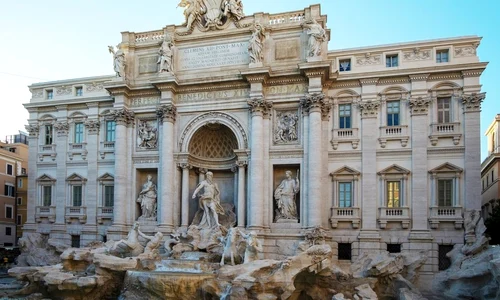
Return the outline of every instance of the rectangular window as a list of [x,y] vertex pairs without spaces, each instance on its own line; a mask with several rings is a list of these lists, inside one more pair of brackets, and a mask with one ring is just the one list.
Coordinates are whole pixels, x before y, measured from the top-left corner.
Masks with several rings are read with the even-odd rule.
[[391,102],[387,102],[387,126],[399,126],[400,124],[399,114],[400,112],[400,102],[398,101],[389,101]]
[[339,185],[339,207],[352,207],[352,183],[350,182],[340,182]]
[[43,186],[42,189],[42,206],[51,206],[51,200],[52,186]]
[[14,218],[13,217],[13,207],[11,206],[5,206],[5,218],[10,219]]
[[23,186],[23,182],[22,178],[19,178],[18,181],[18,188],[22,188]]
[[352,256],[351,244],[349,243],[338,243],[338,259],[341,260],[351,260]]
[[448,62],[449,60],[449,53],[448,49],[444,49],[446,50],[440,50],[436,51],[436,62],[439,63]]
[[26,168],[21,168],[21,173],[22,175],[26,175],[27,173],[26,172]]
[[19,197],[17,199],[17,203],[18,207],[20,205],[22,205],[22,199],[23,198]]
[[6,164],[6,171],[7,175],[13,175],[13,165],[11,164]]
[[105,185],[107,186],[104,186],[104,206],[107,207],[113,207],[114,205],[114,186],[109,185]]
[[6,227],[5,230],[5,235],[10,236],[12,235],[12,228],[10,227]]
[[451,265],[451,261],[447,256],[446,254],[453,250],[453,245],[438,245],[438,268],[440,271],[448,269]]
[[108,142],[115,141],[115,133],[116,125],[115,121],[106,121],[106,141]]
[[79,144],[83,142],[84,124],[82,123],[75,123],[74,141],[74,143],[75,143]]
[[451,98],[447,97],[448,98],[438,98],[437,100],[438,123],[449,123],[450,121],[450,108]]
[[398,65],[398,55],[396,54],[386,55],[386,67],[397,67]]
[[77,207],[83,206],[82,205],[82,186],[80,185],[76,185],[72,186],[72,206]]
[[401,251],[401,244],[387,244],[387,251],[390,253],[400,253]]
[[81,87],[75,87],[75,96],[82,96],[83,94],[83,88]]
[[339,71],[341,72],[350,71],[351,69],[351,60],[349,59],[342,59],[344,60],[339,60]]
[[51,125],[45,125],[45,145],[51,145],[53,142],[53,126]]
[[438,206],[442,206],[447,207],[452,206],[452,201],[453,193],[452,195],[453,187],[453,180],[451,179],[448,179],[444,180],[438,180]]
[[14,197],[15,193],[15,189],[14,186],[6,184],[4,186],[4,195],[7,196]]
[[49,99],[53,99],[53,91],[51,88],[50,90],[46,90],[46,99],[51,100]]
[[18,214],[17,217],[16,221],[17,223],[15,224],[19,225],[22,225],[22,215]]
[[71,235],[71,247],[76,248],[80,248],[80,235]]
[[343,104],[339,105],[339,128],[343,129],[346,128],[351,128],[351,105],[349,104]]
[[387,207],[391,208],[400,207],[401,203],[400,202],[400,181],[388,181],[387,184]]

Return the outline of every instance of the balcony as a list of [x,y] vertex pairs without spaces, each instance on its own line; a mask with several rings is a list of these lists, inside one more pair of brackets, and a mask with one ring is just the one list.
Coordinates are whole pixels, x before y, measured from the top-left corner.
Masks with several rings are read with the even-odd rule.
[[429,222],[432,229],[438,229],[440,222],[455,222],[455,229],[461,229],[464,221],[462,214],[463,210],[462,207],[430,207],[430,215]]
[[331,208],[331,216],[330,221],[332,228],[337,228],[338,224],[338,222],[350,222],[352,223],[352,227],[355,229],[359,228],[360,220],[361,220],[360,215],[360,208],[356,207],[346,207],[344,208],[335,207]]
[[115,148],[115,142],[113,141],[103,141],[105,142],[100,142],[100,147],[99,151],[101,159],[105,159],[107,153],[108,154],[114,154]]
[[388,222],[400,222],[403,229],[408,229],[410,222],[410,211],[409,207],[399,207],[395,208],[383,207],[379,207],[379,225],[381,229],[385,229]]
[[401,147],[406,147],[409,139],[408,130],[408,126],[404,125],[400,125],[402,126],[386,126],[380,127],[380,135],[379,139],[380,145],[382,148],[386,148],[387,141],[395,140],[399,140],[401,143]]
[[97,222],[100,224],[102,224],[104,220],[112,220],[113,218],[113,207],[98,207],[97,218]]
[[87,218],[86,211],[86,207],[80,206],[72,206],[70,207],[66,207],[65,212],[65,219],[67,223],[71,223],[72,218],[73,219],[78,219],[78,221],[82,223],[86,223]]
[[43,161],[44,159],[44,157],[50,157],[54,162],[57,155],[56,149],[56,145],[54,144],[51,144],[47,145],[39,145],[39,150],[38,155],[39,161]]
[[68,154],[68,158],[73,161],[73,157],[76,155],[81,155],[82,159],[85,160],[88,152],[86,148],[87,143],[70,143],[69,145]]
[[331,141],[334,150],[337,150],[338,148],[339,143],[351,143],[352,145],[352,149],[357,149],[359,142],[358,128],[345,128],[343,129],[334,129],[333,132],[333,137]]
[[55,207],[51,206],[37,206],[36,208],[35,219],[37,223],[41,223],[43,219],[48,219],[49,222],[54,223],[56,218],[56,214]]
[[460,127],[460,123],[456,122],[454,123],[437,123],[431,124],[431,135],[429,136],[432,146],[436,146],[440,138],[449,138],[453,139],[454,145],[458,145],[462,136]]

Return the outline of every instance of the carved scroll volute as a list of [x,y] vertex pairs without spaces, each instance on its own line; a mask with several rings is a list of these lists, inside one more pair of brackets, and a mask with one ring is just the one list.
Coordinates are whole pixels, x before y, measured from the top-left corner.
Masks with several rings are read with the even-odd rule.
[[360,110],[362,117],[367,117],[365,118],[373,117],[377,117],[380,104],[380,102],[378,101],[374,101],[368,100],[370,101],[363,101],[359,102],[358,106]]
[[482,92],[484,93],[478,93],[466,94],[462,95],[462,101],[463,107],[465,112],[480,112],[481,110],[481,103],[484,101],[486,93]]
[[171,104],[166,104],[168,105],[162,105],[157,108],[156,113],[157,116],[160,122],[166,122],[164,121],[171,122],[175,122],[177,114],[177,110],[175,106]]
[[425,114],[429,113],[428,112],[429,105],[431,101],[432,100],[428,97],[414,97],[409,100],[409,105],[411,112],[412,115]]
[[272,102],[268,101],[263,98],[254,98],[247,101],[247,102],[250,107],[252,114],[260,113],[264,114],[268,114],[273,106]]
[[134,119],[135,117],[134,112],[129,110],[126,108],[121,108],[123,109],[112,110],[111,114],[117,125],[129,126],[129,125],[133,124]]

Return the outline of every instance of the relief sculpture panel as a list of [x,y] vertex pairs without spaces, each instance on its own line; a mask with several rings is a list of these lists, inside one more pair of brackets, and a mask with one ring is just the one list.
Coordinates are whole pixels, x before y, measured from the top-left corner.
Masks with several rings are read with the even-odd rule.
[[137,135],[137,147],[142,150],[150,150],[157,149],[158,145],[158,125],[156,120],[139,120]]
[[274,129],[274,137],[273,139],[275,144],[283,144],[296,143],[298,140],[298,115],[297,111],[280,111],[282,112],[277,112],[275,120]]

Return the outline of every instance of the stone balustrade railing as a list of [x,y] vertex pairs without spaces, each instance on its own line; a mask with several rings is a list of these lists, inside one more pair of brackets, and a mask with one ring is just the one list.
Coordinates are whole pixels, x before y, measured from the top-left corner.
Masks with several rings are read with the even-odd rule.
[[332,228],[337,228],[338,224],[338,222],[351,222],[353,227],[354,228],[358,228],[360,223],[360,208],[358,207],[332,207],[331,210],[331,215],[330,222],[332,226]]
[[55,222],[56,211],[54,206],[37,206],[36,209],[35,216],[36,222],[41,222],[43,218],[47,218],[49,221],[50,222]]
[[157,42],[161,42],[164,38],[164,34],[163,30],[158,30],[156,31],[152,31],[139,33],[135,33],[135,43],[138,44]]
[[292,12],[290,13],[282,14],[270,15],[269,18],[269,25],[273,25],[289,23],[300,23],[304,21],[305,17],[304,12]]

